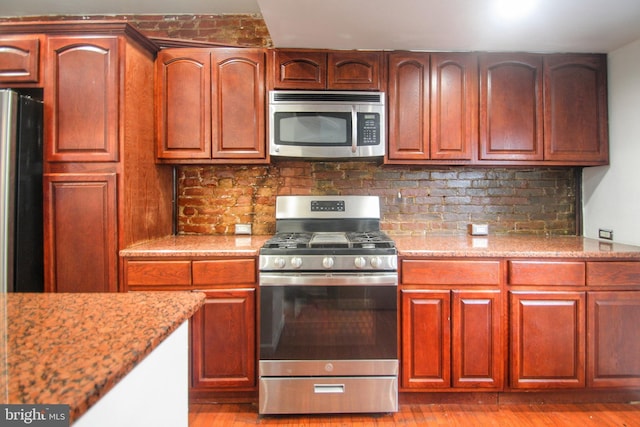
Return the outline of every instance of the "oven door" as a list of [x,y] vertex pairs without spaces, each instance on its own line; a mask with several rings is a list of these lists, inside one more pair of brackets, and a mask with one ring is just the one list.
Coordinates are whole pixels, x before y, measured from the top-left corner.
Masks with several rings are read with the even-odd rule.
[[335,375],[391,375],[397,372],[397,272],[384,273],[304,274],[260,273],[260,375],[272,376]]

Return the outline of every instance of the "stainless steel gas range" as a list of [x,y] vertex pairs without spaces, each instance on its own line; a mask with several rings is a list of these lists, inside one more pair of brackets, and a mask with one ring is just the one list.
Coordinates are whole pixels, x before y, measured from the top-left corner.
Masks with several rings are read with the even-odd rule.
[[276,235],[261,248],[259,273],[260,301],[259,414],[329,413],[363,413],[396,412],[398,407],[397,300],[397,251],[393,240],[380,230],[380,203],[378,197],[370,196],[279,196],[276,203]]

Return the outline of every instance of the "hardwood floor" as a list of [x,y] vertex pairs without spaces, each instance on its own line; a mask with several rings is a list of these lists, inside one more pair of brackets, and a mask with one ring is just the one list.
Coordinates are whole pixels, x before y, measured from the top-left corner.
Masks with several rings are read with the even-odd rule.
[[190,404],[189,427],[268,425],[273,426],[382,426],[405,425],[462,426],[460,427],[487,426],[548,426],[561,427],[565,426],[624,427],[640,427],[640,404],[622,404],[607,403],[603,404],[519,404],[497,405],[423,404],[403,404],[398,413],[378,415],[307,415],[285,416],[258,416],[256,406],[251,404]]

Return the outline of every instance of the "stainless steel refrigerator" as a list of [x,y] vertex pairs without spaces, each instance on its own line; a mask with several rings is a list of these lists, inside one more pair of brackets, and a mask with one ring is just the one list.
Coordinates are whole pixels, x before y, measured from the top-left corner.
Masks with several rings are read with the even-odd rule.
[[9,89],[1,89],[0,94],[0,281],[0,292],[42,292],[44,287],[43,244],[43,195],[42,191],[43,155],[43,134],[42,130],[43,116],[42,102]]

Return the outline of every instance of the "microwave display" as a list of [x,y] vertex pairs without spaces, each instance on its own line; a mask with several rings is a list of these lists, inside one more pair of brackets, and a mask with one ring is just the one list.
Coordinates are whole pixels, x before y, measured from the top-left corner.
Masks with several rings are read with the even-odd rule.
[[322,113],[300,112],[279,112],[275,114],[275,138],[278,143],[284,145],[311,145],[350,146],[352,133],[351,128],[351,113]]

